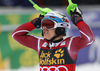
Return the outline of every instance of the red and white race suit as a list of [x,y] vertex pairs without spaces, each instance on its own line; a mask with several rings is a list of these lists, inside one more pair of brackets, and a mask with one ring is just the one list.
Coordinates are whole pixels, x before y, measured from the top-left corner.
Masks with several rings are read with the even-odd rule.
[[84,21],[81,21],[77,23],[77,26],[81,35],[80,36],[76,36],[68,37],[65,39],[61,41],[56,43],[52,43],[52,45],[50,45],[50,43],[42,37],[38,37],[31,35],[27,35],[28,33],[34,29],[35,29],[34,25],[30,22],[28,22],[24,24],[23,24],[16,29],[12,34],[12,37],[17,41],[23,45],[33,49],[37,51],[39,55],[40,65],[40,71],[75,71],[76,63],[77,55],[80,49],[84,48],[85,47],[86,47],[94,42],[94,34],[93,32],[89,27]]

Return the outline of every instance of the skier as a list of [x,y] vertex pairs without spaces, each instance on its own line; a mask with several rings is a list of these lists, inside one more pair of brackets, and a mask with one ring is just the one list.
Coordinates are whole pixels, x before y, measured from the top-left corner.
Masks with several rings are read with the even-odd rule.
[[[81,12],[79,8],[76,7],[74,12],[71,11],[71,20],[76,27],[78,27],[79,31],[81,35],[79,36],[74,36],[68,37],[64,39],[63,37],[68,35],[66,33],[70,27],[70,23],[67,17],[63,14],[56,11],[48,12],[47,14],[43,15],[41,15],[37,18],[36,18],[30,22],[25,23],[20,26],[13,32],[12,33],[12,37],[18,42],[23,45],[33,49],[38,52],[39,56],[40,67],[40,71],[75,71],[77,56],[79,50],[90,45],[94,42],[95,39],[93,31],[89,28],[89,27],[83,20],[82,12]],[[42,29],[42,36],[44,37],[39,37],[31,35],[28,35],[28,33],[35,29],[37,29],[41,27]]]

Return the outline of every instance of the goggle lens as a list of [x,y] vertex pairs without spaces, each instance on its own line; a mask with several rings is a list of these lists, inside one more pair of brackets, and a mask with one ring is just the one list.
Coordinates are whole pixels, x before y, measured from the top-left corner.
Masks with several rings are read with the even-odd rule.
[[47,19],[43,19],[42,24],[42,30],[44,26],[45,27],[48,29],[50,29],[54,28],[54,24],[56,24],[52,21]]

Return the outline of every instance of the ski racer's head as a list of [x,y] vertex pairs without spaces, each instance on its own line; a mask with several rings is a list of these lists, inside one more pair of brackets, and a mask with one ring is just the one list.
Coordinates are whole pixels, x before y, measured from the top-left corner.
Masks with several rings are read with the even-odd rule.
[[54,12],[50,12],[45,15],[41,22],[42,30],[43,30],[42,35],[43,35],[45,39],[52,41],[62,38],[64,37],[62,36],[65,36],[67,31],[70,27],[70,24],[68,18],[63,14],[56,11],[52,11]]

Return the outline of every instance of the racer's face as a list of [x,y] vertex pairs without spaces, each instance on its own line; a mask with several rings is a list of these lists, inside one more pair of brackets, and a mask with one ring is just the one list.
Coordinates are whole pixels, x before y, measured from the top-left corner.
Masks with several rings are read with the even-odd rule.
[[47,29],[44,25],[43,30],[43,32],[44,38],[49,40],[54,36],[56,36],[55,31],[57,29]]

